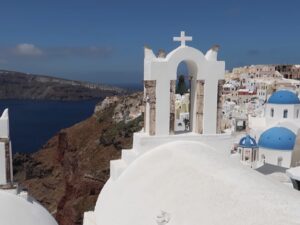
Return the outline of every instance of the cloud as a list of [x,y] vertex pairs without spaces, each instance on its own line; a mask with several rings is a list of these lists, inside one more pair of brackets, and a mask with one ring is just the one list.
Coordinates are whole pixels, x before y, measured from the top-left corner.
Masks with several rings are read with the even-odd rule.
[[32,44],[23,43],[18,45],[13,49],[12,48],[12,53],[16,55],[25,56],[39,56],[43,54],[43,51],[34,45]]
[[36,59],[41,59],[48,60],[55,59],[78,58],[87,58],[92,59],[107,58],[111,56],[113,52],[113,49],[109,47],[96,47],[98,46],[80,47],[39,47],[33,44],[26,43],[22,43],[10,48],[6,47],[0,47],[0,58],[0,63],[3,63],[1,59],[10,59],[14,60],[21,59],[21,60],[26,59],[32,59],[33,57]]

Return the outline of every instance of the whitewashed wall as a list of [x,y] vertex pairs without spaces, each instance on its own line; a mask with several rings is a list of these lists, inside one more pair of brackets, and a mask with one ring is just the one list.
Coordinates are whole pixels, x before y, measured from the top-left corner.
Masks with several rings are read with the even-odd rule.
[[259,160],[262,162],[264,162],[262,155],[265,155],[265,162],[269,164],[276,165],[278,165],[278,158],[281,157],[282,157],[282,161],[281,166],[286,168],[290,168],[291,159],[292,153],[292,151],[284,150],[273,150],[262,148],[260,148],[259,151]]
[[9,138],[9,122],[8,113],[8,109],[5,109],[1,117],[0,118],[0,138]]
[[[300,121],[300,107],[299,105],[289,104],[267,104],[266,106],[265,115],[268,120],[273,120],[284,119],[283,116],[283,114],[284,110],[288,110],[288,116],[286,119],[294,120],[295,119]],[[272,118],[271,115],[271,109],[274,109],[274,115]],[[299,110],[298,118],[297,116],[297,110]]]
[[[177,80],[177,71],[178,65],[182,62],[186,63],[189,71],[189,75],[193,77],[192,88],[196,80],[205,80],[204,98],[203,133],[206,134],[216,134],[217,114],[217,92],[218,80],[224,79],[225,69],[225,62],[213,60],[209,58],[207,59],[202,52],[194,48],[186,46],[180,46],[171,52],[164,58],[156,58],[151,49],[145,49],[144,72],[144,80],[156,80],[156,135],[169,135],[170,101],[170,80]],[[191,125],[193,129],[195,125],[193,122],[193,116],[196,110],[194,106],[195,92],[194,90],[191,94]]]
[[5,152],[5,144],[1,142],[0,143],[0,185],[8,184],[7,183],[6,173],[6,169]]

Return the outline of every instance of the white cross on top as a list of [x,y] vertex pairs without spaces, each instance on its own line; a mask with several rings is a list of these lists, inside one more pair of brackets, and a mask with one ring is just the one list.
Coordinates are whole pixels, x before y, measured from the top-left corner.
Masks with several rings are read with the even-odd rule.
[[185,36],[185,31],[181,31],[181,33],[180,37],[173,37],[173,41],[179,41],[181,42],[181,46],[185,46],[186,45],[186,41],[192,41],[192,37],[191,36],[189,37],[190,36]]

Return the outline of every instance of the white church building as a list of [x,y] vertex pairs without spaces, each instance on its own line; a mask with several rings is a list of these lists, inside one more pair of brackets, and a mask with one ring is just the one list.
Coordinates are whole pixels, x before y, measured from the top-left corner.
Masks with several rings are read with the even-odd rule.
[[[111,161],[110,170],[110,177],[101,192],[94,210],[84,214],[84,225],[150,225],[154,224],[163,225],[196,225],[200,224],[211,225],[264,225],[268,224],[277,225],[294,225],[300,223],[300,196],[298,192],[270,179],[230,158],[229,151],[234,140],[231,134],[221,132],[220,128],[222,111],[221,100],[221,91],[224,83],[225,63],[217,60],[217,47],[212,48],[205,54],[194,48],[186,45],[186,41],[191,41],[192,37],[186,37],[183,31],[180,36],[173,39],[182,42],[180,46],[165,56],[156,56],[151,49],[145,48],[144,68],[145,126],[143,130],[134,134],[132,150],[123,150],[121,159]],[[192,79],[191,91],[190,132],[179,134],[174,133],[175,113],[175,88],[177,67],[182,61],[186,62]]]
[[291,168],[292,157],[295,144],[296,136],[300,127],[300,117],[299,113],[300,109],[300,101],[297,93],[290,90],[278,90],[271,95],[266,103],[264,113],[258,116],[249,116],[249,126],[251,135],[258,140],[259,152],[259,156],[258,160],[262,163],[266,163],[287,168]]
[[25,191],[22,190],[18,185],[13,182],[12,150],[11,146],[9,128],[9,113],[7,108],[0,118],[0,224],[3,225],[58,225],[54,218],[51,215],[51,214]]

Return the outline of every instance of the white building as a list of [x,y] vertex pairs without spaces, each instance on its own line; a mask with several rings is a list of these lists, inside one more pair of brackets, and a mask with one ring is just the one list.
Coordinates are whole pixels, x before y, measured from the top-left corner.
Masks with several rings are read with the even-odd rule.
[[232,117],[232,114],[236,106],[236,103],[231,101],[224,101],[223,106],[223,115],[226,117]]
[[240,156],[240,160],[243,164],[256,168],[256,163],[258,159],[259,155],[259,149],[255,139],[250,136],[251,135],[246,135],[245,137],[241,138],[239,142],[238,149],[237,149]]
[[279,76],[279,73],[277,73],[275,65],[249,65],[251,66],[246,66],[242,67],[234,68],[232,73],[234,77],[239,77],[243,74],[248,74],[246,75],[252,78],[266,78],[275,77]]
[[260,152],[259,160],[264,163],[267,163],[288,168],[291,166],[292,154],[294,147],[297,133],[300,126],[300,101],[296,93],[289,90],[279,90],[271,95],[266,104],[264,114],[260,116],[254,116],[256,117],[249,116],[249,126],[251,130],[251,134],[257,138]]
[[178,131],[188,131],[189,129],[189,119],[190,101],[190,94],[188,93],[183,94],[185,95],[176,94],[175,109],[175,132]]
[[[254,96],[247,96],[248,95],[255,94],[259,98],[262,103],[266,101],[274,91],[282,89],[287,89],[297,91],[299,91],[300,84],[300,80],[285,79],[283,75],[280,72],[276,71],[276,65],[253,65],[249,66],[234,68],[231,75],[226,82],[226,84],[231,84],[232,81],[240,80],[241,87],[238,93],[230,86],[224,89],[224,93],[228,95],[227,98],[229,98],[231,94],[233,99],[234,99],[240,103],[242,103],[246,96],[249,99]],[[239,95],[242,94],[242,96]]]
[[272,127],[265,131],[260,135],[258,145],[259,145],[260,159],[261,162],[288,168],[290,167],[292,158],[292,150],[293,152],[296,137],[295,133],[287,128],[283,127]]
[[250,92],[255,92],[256,90],[256,80],[252,78],[247,78],[243,84],[244,88]]
[[266,102],[266,101],[271,93],[272,93],[275,85],[274,85],[276,81],[273,79],[260,79],[258,80],[257,81],[257,96],[259,100],[263,103]]
[[13,177],[12,160],[12,156],[10,139],[9,134],[9,120],[8,109],[6,109],[0,118],[0,185],[4,185],[13,183]]
[[22,191],[13,181],[12,156],[9,131],[9,116],[8,109],[6,109],[0,118],[0,224],[3,225],[58,225],[54,219],[47,210],[31,197],[30,197],[26,191]]
[[230,93],[237,90],[240,86],[240,82],[236,80],[228,80],[223,86],[223,93],[226,94]]
[[[273,181],[229,158],[229,151],[234,139],[231,135],[222,133],[219,128],[222,109],[220,100],[223,83],[219,80],[223,79],[225,70],[225,63],[217,60],[217,49],[213,48],[205,54],[194,48],[185,45],[185,41],[192,40],[182,32],[180,37],[173,40],[181,40],[181,45],[163,58],[156,57],[150,49],[145,49],[144,79],[145,85],[145,128],[140,132],[134,134],[133,146],[132,150],[122,150],[122,159],[111,161],[110,177],[100,194],[94,211],[86,212],[84,216],[84,225],[122,225],[159,224],[181,225],[185,224],[230,225],[264,225],[268,224],[277,225],[292,225],[300,222],[300,197],[299,193],[277,182]],[[191,132],[177,135],[173,131],[173,118],[175,95],[174,89],[177,67],[181,61],[186,61],[190,72],[193,76],[191,92]]]
[[267,119],[266,123],[269,124],[282,120],[293,122],[295,122],[300,125],[299,111],[300,109],[300,101],[296,93],[293,92],[288,90],[280,90],[276,92],[268,99],[268,100],[265,111],[265,118]]
[[294,167],[287,170],[286,173],[290,178],[292,180],[293,186],[295,189],[300,191],[300,167],[298,166],[296,167]]

